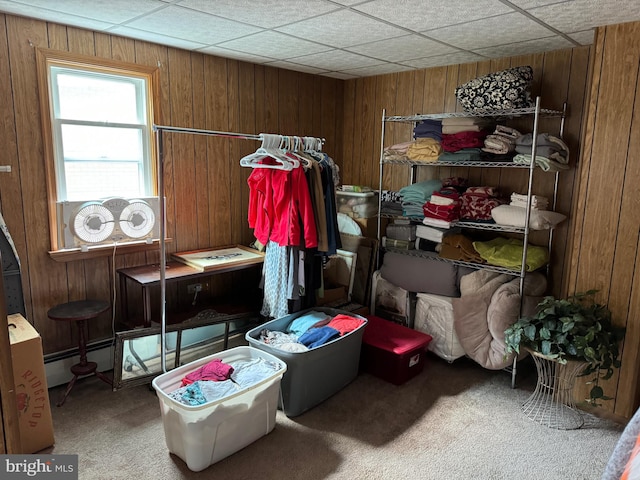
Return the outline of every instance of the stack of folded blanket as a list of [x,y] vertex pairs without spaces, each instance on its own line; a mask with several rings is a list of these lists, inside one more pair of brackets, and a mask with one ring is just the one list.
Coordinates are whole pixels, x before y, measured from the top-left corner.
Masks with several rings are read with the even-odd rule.
[[423,206],[423,211],[425,219],[435,219],[445,221],[450,223],[458,220],[460,215],[460,196],[456,190],[452,187],[443,187],[442,189],[433,192],[430,199]]
[[486,137],[484,141],[484,147],[481,149],[486,152],[498,155],[505,155],[515,151],[516,139],[520,137],[521,133],[515,129],[502,125],[496,125],[494,132]]
[[383,152],[383,158],[386,160],[403,160],[407,159],[407,151],[409,147],[414,141],[407,141],[390,146],[385,148]]
[[476,161],[480,160],[481,148],[484,144],[484,140],[488,133],[492,127],[492,123],[487,119],[468,117],[451,117],[442,120],[442,148],[444,152],[439,159],[441,161]]
[[503,203],[498,197],[498,193],[496,187],[484,186],[469,187],[461,197],[461,203],[460,218],[463,220],[481,222],[493,222],[491,211],[496,207]]
[[[531,195],[531,208],[539,210],[547,210],[549,203],[546,197],[535,195]],[[513,191],[511,198],[510,205],[520,207],[526,208],[527,204],[527,195],[517,193]]]
[[381,193],[381,198],[380,213],[385,214],[401,216],[402,214],[402,209],[401,198],[399,192],[388,190],[383,190]]
[[[492,217],[497,224],[518,227],[525,227],[526,221],[527,195],[519,194],[514,192],[511,196],[511,201],[509,205],[501,205],[494,208],[491,212]],[[552,228],[562,221],[566,219],[565,215],[551,211],[546,211],[549,205],[548,198],[532,194],[529,223],[529,228],[539,230]]]
[[401,198],[403,211],[403,216],[412,216],[423,217],[423,205],[430,199],[433,192],[442,189],[442,182],[439,180],[433,179],[415,183],[404,187],[399,192]]
[[[551,171],[568,170],[569,152],[567,145],[559,138],[547,133],[542,133],[537,136],[536,143],[535,162],[538,167],[545,171]],[[517,138],[515,149],[517,153],[512,160],[516,163],[530,165],[532,157],[533,134],[526,134]]]
[[432,138],[440,142],[442,138],[442,124],[441,120],[435,119],[426,119],[421,121],[416,124],[413,130],[414,138]]
[[436,162],[442,151],[442,147],[440,141],[430,137],[423,138],[419,138],[414,141],[408,146],[406,154],[407,158],[415,161]]
[[477,263],[484,263],[483,259],[474,248],[472,240],[464,235],[459,233],[457,234],[453,234],[443,237],[442,246],[439,253],[440,257],[454,260]]

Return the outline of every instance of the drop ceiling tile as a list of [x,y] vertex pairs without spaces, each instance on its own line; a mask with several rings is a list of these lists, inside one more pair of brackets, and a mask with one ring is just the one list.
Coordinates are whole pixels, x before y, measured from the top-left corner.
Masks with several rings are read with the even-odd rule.
[[225,18],[266,28],[271,28],[292,23],[339,9],[341,7],[324,0],[260,0],[260,9],[252,2],[232,0],[183,0],[179,5],[181,6],[216,15]]
[[415,59],[399,62],[401,64],[419,69],[440,66],[473,62],[485,60],[486,58],[472,52],[458,52],[444,55]]
[[325,76],[338,79],[346,80],[358,78],[358,76],[344,73],[342,72],[329,72],[321,75]]
[[109,23],[121,23],[153,11],[157,9],[167,7],[166,3],[156,0],[110,0],[107,2],[94,2],[83,0],[57,0],[54,2],[51,0],[20,0],[19,3],[9,2],[1,2],[0,7],[4,9],[4,4],[32,6],[35,7],[58,12],[62,14],[77,16]]
[[457,49],[423,37],[419,35],[411,35],[403,36],[345,48],[347,50],[376,58],[393,62],[403,60],[428,56],[433,56],[457,51]]
[[422,0],[376,0],[371,2],[353,7],[355,9],[381,19],[412,30],[419,31],[438,28],[463,23],[504,13],[513,12],[513,9],[496,0],[450,0],[444,1]]
[[108,30],[108,33],[155,43],[188,50],[193,50],[206,46],[203,44],[194,42],[161,34],[154,33],[136,29],[125,26],[116,26]]
[[519,42],[479,49],[473,49],[474,52],[490,58],[496,58],[537,53],[565,48],[570,48],[576,46],[562,36],[557,35],[550,37]]
[[337,3],[346,6],[350,6],[363,3],[367,3],[368,0],[363,2],[363,0],[333,0],[334,3]]
[[322,45],[297,38],[273,31],[264,31],[249,36],[221,43],[218,46],[276,59],[284,59],[306,55],[330,50],[332,48]]
[[405,35],[406,31],[349,10],[340,10],[293,24],[277,28],[277,31],[336,47],[345,47],[360,44],[366,41],[375,41]]
[[510,0],[510,2],[516,6],[525,10],[553,4],[566,3],[574,0]]
[[637,0],[630,1],[610,0],[575,0],[569,2],[541,7],[530,10],[531,14],[553,27],[563,32],[573,32],[587,30],[594,27],[618,23],[625,23],[637,18],[640,10]]
[[355,75],[359,77],[381,75],[399,72],[404,71],[414,70],[414,68],[407,66],[399,66],[395,64],[384,64],[380,65],[343,70],[341,72]]
[[259,28],[220,18],[172,5],[126,24],[134,28],[160,34],[169,34],[174,37],[180,38],[207,45],[214,44],[258,32]]
[[494,17],[478,20],[462,25],[453,26],[422,32],[427,36],[437,39],[463,49],[474,49],[534,39],[547,37],[555,33],[519,13],[511,13]]
[[315,74],[320,74],[328,72],[329,70],[312,67],[291,62],[282,61],[268,62],[266,65],[274,67],[280,68],[302,72],[306,73]]
[[593,44],[594,38],[594,29],[589,29],[591,30],[586,30],[578,32],[569,33],[568,36],[582,45],[589,45]]
[[204,53],[226,58],[244,61],[259,64],[263,64],[275,60],[272,58],[261,56],[215,46],[208,46],[199,49],[198,51]]
[[104,31],[114,24],[95,20],[75,15],[66,14],[52,10],[11,2],[4,0],[0,0],[0,11],[8,13],[36,19],[89,29],[97,31]]
[[332,50],[311,55],[298,57],[290,60],[293,62],[333,71],[369,66],[379,65],[384,62],[341,50]]

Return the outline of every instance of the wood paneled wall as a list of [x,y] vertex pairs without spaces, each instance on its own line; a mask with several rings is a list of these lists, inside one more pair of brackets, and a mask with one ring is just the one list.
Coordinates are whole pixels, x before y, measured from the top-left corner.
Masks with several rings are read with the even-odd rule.
[[606,394],[616,398],[604,404],[616,414],[629,419],[640,402],[638,375],[640,367],[640,200],[638,193],[640,174],[640,22],[605,27],[597,29],[592,56],[593,77],[586,114],[586,123],[576,201],[573,212],[574,226],[568,274],[566,279],[568,291],[599,290],[597,300],[610,306],[615,324],[627,327],[622,350],[622,366],[610,381],[603,385]]
[[[640,172],[637,159],[640,149],[638,66],[640,55],[640,25],[626,24],[599,29],[594,46],[344,81],[244,63],[105,34],[9,15],[0,15],[0,120],[0,144],[3,154],[2,164],[12,166],[12,173],[0,173],[0,207],[21,258],[27,315],[43,337],[45,354],[76,347],[76,330],[47,320],[46,311],[55,304],[88,296],[109,300],[114,296],[114,269],[158,261],[157,251],[60,263],[49,258],[47,205],[34,48],[42,47],[160,67],[162,124],[245,133],[266,132],[326,137],[325,150],[337,160],[344,183],[378,186],[382,110],[389,116],[459,110],[453,93],[456,86],[479,75],[518,65],[532,65],[535,73],[533,93],[542,97],[544,108],[560,109],[566,101],[569,110],[563,133],[571,151],[571,170],[560,174],[558,210],[571,216],[554,234],[552,292],[561,295],[590,288],[600,288],[600,299],[608,302],[618,323],[627,326],[622,369],[613,379],[615,402],[606,407],[627,418],[638,404],[639,328],[640,299],[634,270],[640,259],[640,207],[636,193]],[[167,135],[165,167],[169,252],[237,243],[248,243],[253,239],[246,223],[248,169],[239,168],[239,157],[256,149],[255,142],[173,134]],[[422,169],[418,177],[464,175],[474,184],[499,185],[508,190],[521,191],[527,186],[524,172],[483,169]],[[382,187],[395,190],[408,183],[408,167],[386,166]],[[110,338],[112,318],[107,313],[90,327],[90,340]],[[411,126],[391,123],[386,130],[385,145],[410,138]],[[534,194],[549,195],[552,190],[552,175],[537,173]],[[232,274],[234,282],[213,279],[211,288],[220,290],[242,284],[242,275]],[[558,132],[558,120],[543,120],[539,131]],[[515,126],[526,132],[531,123],[522,121]]]
[[[325,137],[325,152],[335,157],[341,144],[342,128],[342,81],[220,58],[106,34],[10,15],[0,15],[0,128],[1,163],[12,167],[11,173],[0,173],[0,208],[16,245],[22,266],[27,316],[42,336],[45,354],[77,347],[75,326],[49,321],[45,312],[55,304],[87,297],[112,300],[114,292],[114,269],[158,262],[158,252],[126,254],[62,263],[54,261],[48,256],[49,244],[46,189],[35,57],[35,48],[41,47],[153,66],[160,68],[162,124],[251,134],[272,133]],[[165,195],[167,199],[167,234],[173,239],[167,246],[168,252],[252,242],[246,219],[248,192],[246,180],[251,170],[239,167],[239,158],[260,146],[254,141],[174,134],[165,134]],[[112,337],[112,319],[109,313],[90,325],[90,341]],[[211,289],[242,288],[242,274],[229,274],[232,279],[211,279]]]
[[[535,76],[531,94],[541,96],[543,108],[562,110],[563,104],[567,104],[568,114],[564,127],[564,138],[569,147],[571,156],[571,170],[560,173],[557,210],[569,216],[574,194],[573,186],[580,143],[584,97],[587,86],[587,73],[589,62],[589,46],[540,54],[522,56],[358,79],[346,81],[344,92],[344,132],[342,177],[344,182],[378,187],[382,110],[386,109],[386,115],[409,115],[419,113],[441,113],[461,110],[454,95],[455,87],[481,75],[515,66],[532,65]],[[481,169],[466,168],[422,167],[418,169],[418,179],[457,176],[468,178],[470,185],[500,186],[502,192],[508,195],[513,191],[526,194],[528,172],[523,170],[487,168]],[[568,231],[571,224],[571,219],[555,230],[552,258],[551,292],[562,294],[562,279],[565,275],[564,262]],[[409,183],[409,166],[386,165],[383,174],[383,189],[397,190]],[[411,139],[411,124],[387,123],[384,146]],[[554,175],[537,171],[534,180],[534,193],[552,198]],[[561,126],[559,119],[542,119],[538,132],[547,132],[557,135]],[[514,126],[524,133],[532,131],[532,119],[519,119]],[[546,236],[531,235],[532,243],[546,244]]]

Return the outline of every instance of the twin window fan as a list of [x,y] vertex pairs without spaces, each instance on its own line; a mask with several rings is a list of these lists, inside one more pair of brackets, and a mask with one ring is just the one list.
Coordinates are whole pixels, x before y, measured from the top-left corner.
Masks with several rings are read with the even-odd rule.
[[90,201],[63,201],[58,203],[59,229],[58,235],[60,244],[66,249],[80,248],[85,253],[91,246],[121,244],[136,242],[142,242],[151,243],[160,237],[159,210],[159,197],[148,197],[129,199],[118,197],[111,197],[106,199]]

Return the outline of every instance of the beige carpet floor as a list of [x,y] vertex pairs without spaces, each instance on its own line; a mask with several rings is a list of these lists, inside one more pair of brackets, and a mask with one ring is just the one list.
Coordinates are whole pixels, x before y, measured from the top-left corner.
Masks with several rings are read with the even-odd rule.
[[570,431],[549,429],[530,420],[521,411],[521,405],[529,396],[535,383],[535,373],[531,370],[520,375],[517,389],[510,388],[510,374],[503,371],[487,371],[466,358],[450,364],[430,355],[423,372],[403,385],[396,386],[363,372],[348,386],[323,403],[297,417],[289,418],[277,411],[275,430],[240,451],[198,473],[190,471],[182,460],[167,451],[158,401],[154,391],[147,386],[131,387],[114,392],[93,376],[78,382],[64,406],[55,408],[55,403],[64,386],[50,389],[56,444],[48,452],[79,455],[79,478],[90,480],[127,479],[131,480],[172,479],[260,480],[373,479],[387,480],[440,479],[598,480],[622,430],[621,425],[591,417],[584,428]]

